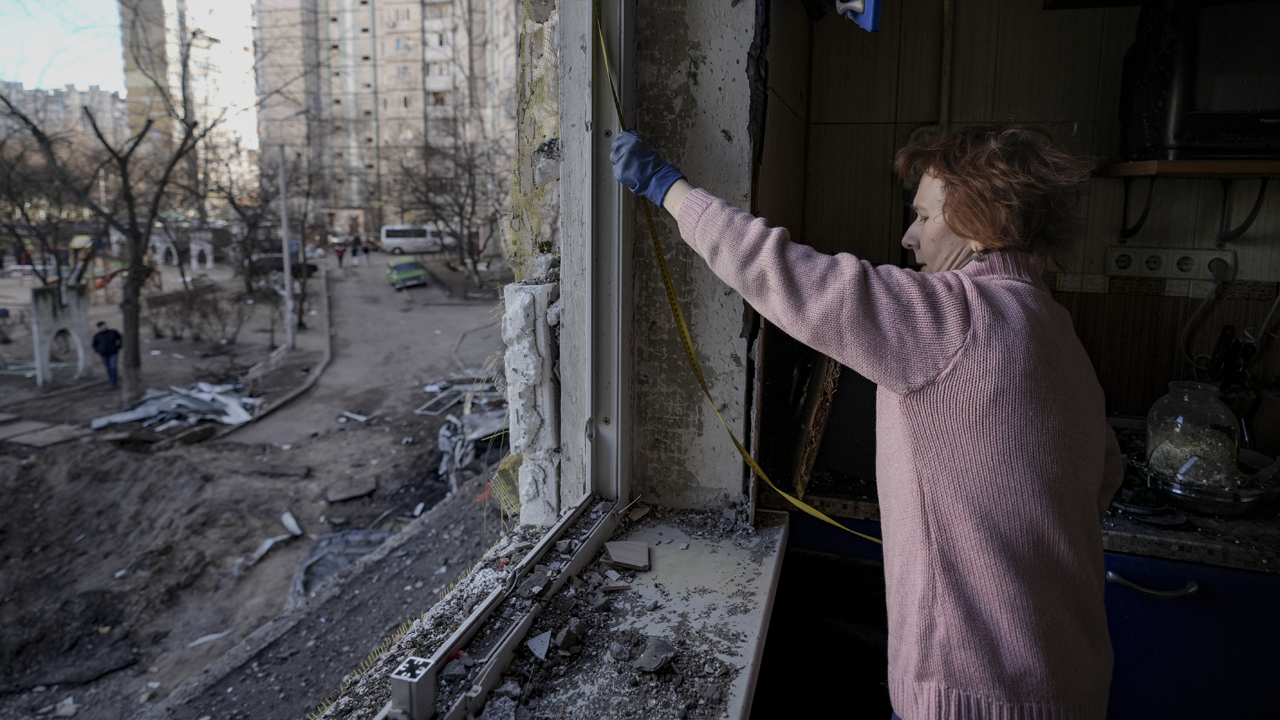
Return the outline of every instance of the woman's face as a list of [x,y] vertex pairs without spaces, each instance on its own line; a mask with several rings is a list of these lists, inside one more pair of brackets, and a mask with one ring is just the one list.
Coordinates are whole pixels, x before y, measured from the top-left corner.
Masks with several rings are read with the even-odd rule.
[[982,249],[977,243],[960,237],[954,233],[946,221],[944,209],[945,194],[942,182],[933,175],[926,173],[922,176],[912,206],[917,217],[903,234],[902,245],[913,252],[922,272],[934,273],[960,269],[970,261],[973,253]]

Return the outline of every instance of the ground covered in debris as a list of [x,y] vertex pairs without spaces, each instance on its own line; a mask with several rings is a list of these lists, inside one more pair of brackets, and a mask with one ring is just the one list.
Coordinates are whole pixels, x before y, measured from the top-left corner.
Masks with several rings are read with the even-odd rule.
[[[136,718],[164,700],[179,685],[281,613],[297,568],[319,536],[332,531],[373,526],[389,532],[421,526],[419,546],[394,559],[399,568],[364,578],[371,588],[323,610],[279,641],[285,643],[258,660],[259,667],[296,660],[287,670],[253,671],[234,683],[241,690],[181,706],[197,717],[295,718],[306,715],[398,624],[430,607],[450,581],[492,544],[499,527],[496,501],[475,501],[484,490],[481,469],[458,474],[464,484],[444,511],[429,512],[449,489],[435,474],[440,462],[436,436],[445,419],[412,414],[429,397],[422,385],[464,365],[479,366],[500,347],[487,303],[432,310],[439,294],[394,293],[376,267],[332,274],[335,323],[334,361],[313,390],[266,419],[223,440],[145,453],[88,438],[39,452],[0,442],[0,622],[0,719],[47,716],[70,697],[78,718]],[[118,409],[106,396],[86,402],[64,394],[37,404],[59,420],[61,408],[84,419]],[[288,510],[304,535],[294,538],[280,520]],[[250,562],[268,538],[281,538],[255,563]],[[342,409],[371,419],[364,422],[342,417]],[[350,624],[334,625],[350,612]],[[404,539],[397,533],[383,547]]]
[[[169,689],[283,608],[295,568],[316,536],[332,530],[372,525],[393,531],[421,505],[431,508],[448,489],[434,474],[438,453],[431,444],[399,445],[408,429],[398,427],[393,448],[381,426],[327,434],[291,451],[226,443],[210,444],[152,454],[129,453],[101,444],[71,444],[55,452],[27,453],[11,446],[0,448],[0,490],[10,501],[0,506],[0,680],[4,692],[87,682],[121,668],[132,667],[141,686],[154,681]],[[283,542],[250,568],[248,561],[264,539],[286,533],[279,516],[290,510],[309,537]],[[353,488],[358,481],[364,496],[328,503],[333,488]],[[18,697],[0,699],[0,717],[10,716],[9,709],[34,710]],[[412,593],[425,605],[445,577],[434,577],[435,582]],[[422,421],[415,428],[423,441],[431,441],[432,423]],[[200,637],[230,630],[225,637],[189,648]],[[488,502],[490,525],[497,527],[496,505]],[[479,543],[480,531],[467,544]],[[465,554],[456,562],[470,564]]]

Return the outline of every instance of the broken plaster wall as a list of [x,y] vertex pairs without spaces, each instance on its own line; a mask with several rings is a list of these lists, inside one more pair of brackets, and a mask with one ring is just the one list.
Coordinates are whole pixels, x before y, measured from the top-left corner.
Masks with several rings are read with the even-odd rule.
[[556,255],[560,254],[560,176],[558,24],[558,6],[556,0],[522,0],[518,53],[516,161],[512,179],[511,217],[506,246],[508,259],[518,281],[504,289],[503,339],[507,347],[505,359],[511,430],[511,452],[522,456],[519,476],[522,523],[536,525],[554,524],[562,507],[571,507],[582,493],[562,498],[558,361],[559,351],[559,287]]
[[559,254],[560,174],[558,29],[557,3],[553,0],[523,0],[518,52],[516,161],[512,179],[511,217],[507,241],[508,258],[519,280],[534,275],[533,263],[540,254]]
[[529,525],[550,525],[557,521],[560,512],[559,385],[556,368],[559,343],[559,289],[551,255],[542,255],[537,263],[543,271],[537,279],[507,285],[504,290],[503,340],[506,345],[505,361],[511,452],[522,457],[518,477],[521,506],[520,522]]
[[[749,130],[751,91],[748,73],[749,55],[755,32],[755,3],[697,0],[680,4],[636,4],[636,127],[640,135],[698,186],[744,210],[750,210],[753,150]],[[690,371],[665,297],[642,209],[633,208],[633,293],[632,466],[631,495],[674,507],[718,507],[742,498],[743,464]],[[680,239],[674,218],[659,209],[655,217],[673,280],[716,404],[730,428],[742,438],[747,389],[747,356],[743,300],[711,273],[704,261]]]

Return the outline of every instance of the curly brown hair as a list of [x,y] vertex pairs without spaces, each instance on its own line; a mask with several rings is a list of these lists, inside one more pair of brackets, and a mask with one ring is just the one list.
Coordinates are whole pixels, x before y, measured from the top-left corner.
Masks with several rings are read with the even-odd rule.
[[975,241],[988,250],[1022,249],[1048,256],[1060,255],[1078,228],[1077,194],[1097,164],[1093,159],[1075,155],[1055,145],[1047,135],[1033,129],[992,124],[971,126],[951,133],[926,136],[897,151],[894,169],[907,186],[915,185],[926,172],[940,180],[944,187],[946,222],[957,235]]

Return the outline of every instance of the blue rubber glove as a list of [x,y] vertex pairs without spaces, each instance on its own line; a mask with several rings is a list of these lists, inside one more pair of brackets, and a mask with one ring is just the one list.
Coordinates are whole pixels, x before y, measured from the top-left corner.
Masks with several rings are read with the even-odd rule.
[[674,183],[685,176],[679,170],[664,160],[632,129],[617,134],[613,142],[610,160],[614,167],[614,178],[637,195],[645,197],[656,206],[661,207],[663,199]]

